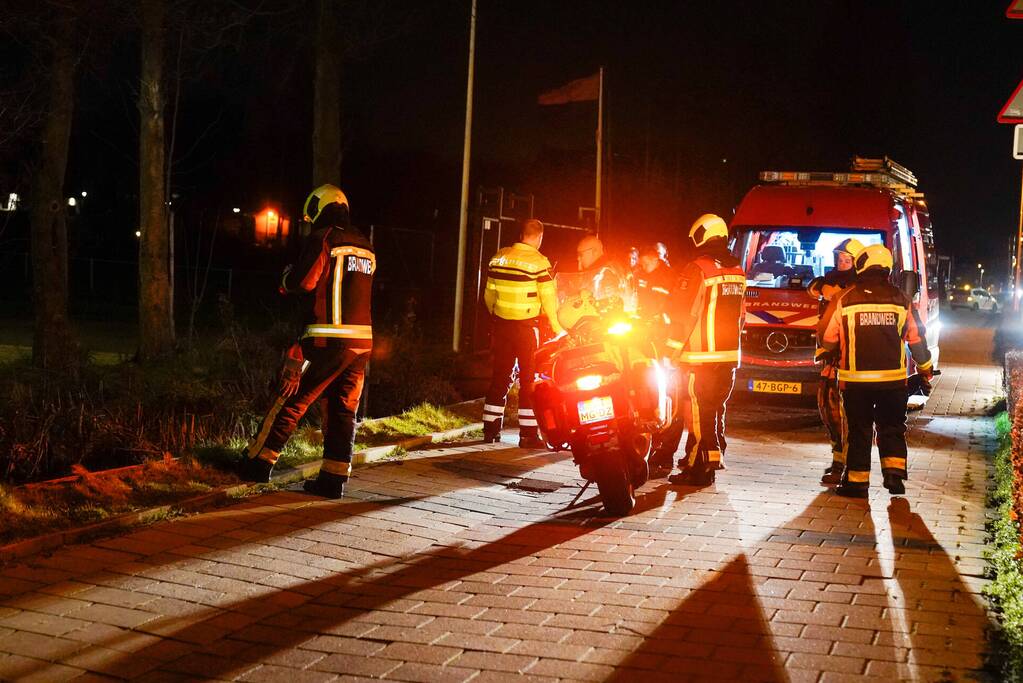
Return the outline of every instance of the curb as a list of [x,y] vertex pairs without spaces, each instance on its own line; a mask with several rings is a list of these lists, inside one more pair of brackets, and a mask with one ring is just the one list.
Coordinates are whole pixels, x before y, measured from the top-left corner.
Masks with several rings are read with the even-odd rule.
[[[65,546],[78,543],[100,536],[108,536],[116,532],[160,520],[177,513],[199,512],[257,490],[260,484],[243,483],[238,485],[219,489],[169,504],[128,513],[82,527],[68,529],[14,542],[0,547],[0,565]],[[363,465],[383,461],[397,448],[412,450],[436,442],[442,442],[482,428],[482,422],[476,422],[456,429],[433,433],[359,451],[353,455],[353,465]],[[319,472],[322,458],[279,473],[272,477],[272,483],[286,485],[309,478]]]

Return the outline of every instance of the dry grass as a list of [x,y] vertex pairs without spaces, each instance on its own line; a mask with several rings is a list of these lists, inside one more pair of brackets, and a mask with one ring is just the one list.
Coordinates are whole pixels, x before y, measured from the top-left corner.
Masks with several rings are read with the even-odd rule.
[[205,492],[240,483],[235,475],[191,459],[166,457],[146,462],[140,466],[117,471],[92,473],[77,465],[71,478],[61,481],[16,487],[0,486],[0,544],[97,522],[119,515],[156,506],[172,504]]

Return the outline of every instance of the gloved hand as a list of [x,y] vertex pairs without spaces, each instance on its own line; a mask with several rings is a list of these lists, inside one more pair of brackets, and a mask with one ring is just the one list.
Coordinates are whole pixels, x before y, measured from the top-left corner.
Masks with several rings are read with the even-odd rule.
[[815,363],[827,365],[833,365],[837,364],[838,358],[838,352],[824,349],[819,347],[814,358]]
[[920,377],[921,388],[924,394],[925,395],[929,396],[932,390],[932,381],[934,373],[932,368],[927,368],[926,370],[918,368],[918,374]]
[[281,372],[280,379],[279,390],[282,397],[288,398],[297,393],[301,381],[303,361],[301,359],[287,358],[284,362]]

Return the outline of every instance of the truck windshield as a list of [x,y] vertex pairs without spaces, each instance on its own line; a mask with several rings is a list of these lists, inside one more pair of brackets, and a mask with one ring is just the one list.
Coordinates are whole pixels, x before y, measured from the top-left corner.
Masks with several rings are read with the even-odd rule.
[[786,288],[792,286],[804,287],[812,278],[824,275],[835,267],[834,249],[846,239],[857,238],[864,246],[883,243],[882,232],[876,231],[835,228],[765,226],[761,227],[742,227],[737,231],[733,246],[733,252],[740,260],[746,273],[748,286]]

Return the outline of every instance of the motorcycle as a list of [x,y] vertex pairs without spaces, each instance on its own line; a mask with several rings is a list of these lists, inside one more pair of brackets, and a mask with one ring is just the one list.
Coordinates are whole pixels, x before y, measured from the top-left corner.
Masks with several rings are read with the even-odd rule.
[[639,321],[629,319],[619,307],[601,307],[584,291],[566,300],[559,309],[559,318],[568,332],[565,336],[547,343],[536,354],[536,368],[540,378],[534,385],[534,408],[541,435],[553,450],[570,450],[583,478],[596,483],[604,509],[613,516],[626,516],[635,506],[635,491],[649,478],[648,460],[655,437],[670,425],[673,412],[668,371],[658,360],[654,349]]

